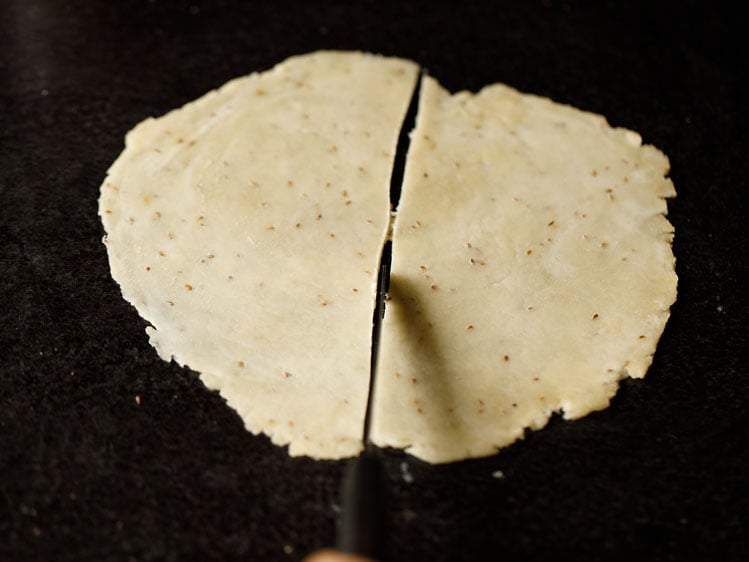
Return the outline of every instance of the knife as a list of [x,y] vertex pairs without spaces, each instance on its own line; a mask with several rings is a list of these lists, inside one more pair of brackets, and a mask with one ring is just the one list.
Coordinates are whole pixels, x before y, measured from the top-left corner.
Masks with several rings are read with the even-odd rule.
[[376,379],[381,327],[385,311],[385,303],[389,287],[392,252],[392,241],[388,240],[383,247],[377,281],[376,301],[373,315],[369,387],[364,422],[362,439],[364,447],[360,455],[349,462],[343,478],[341,494],[342,506],[337,548],[341,551],[379,560],[384,550],[385,532],[385,497],[384,474],[381,459],[376,448],[370,440],[370,432],[372,420],[373,393]]

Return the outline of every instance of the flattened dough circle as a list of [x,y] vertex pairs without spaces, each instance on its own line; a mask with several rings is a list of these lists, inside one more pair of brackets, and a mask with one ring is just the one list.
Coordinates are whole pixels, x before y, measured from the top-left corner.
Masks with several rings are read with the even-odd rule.
[[[521,437],[526,427],[541,428],[555,410],[572,419],[606,406],[623,376],[644,377],[675,297],[676,279],[664,198],[675,195],[665,156],[628,130],[610,128],[603,118],[495,84],[476,94],[448,94],[430,77],[423,80],[416,129],[412,132],[400,205],[395,223],[391,295],[382,332],[382,352],[375,394],[372,436],[377,445],[397,447],[432,463],[488,455]],[[145,120],[127,135],[126,146],[101,188],[100,209],[112,273],[126,298],[149,323],[149,340],[163,358],[194,368],[208,387],[218,390],[254,433],[264,432],[294,455],[336,459],[358,453],[368,387],[371,322],[378,258],[389,224],[389,185],[398,134],[419,69],[413,62],[358,53],[320,52],[292,58],[269,71],[240,78],[161,118]]]

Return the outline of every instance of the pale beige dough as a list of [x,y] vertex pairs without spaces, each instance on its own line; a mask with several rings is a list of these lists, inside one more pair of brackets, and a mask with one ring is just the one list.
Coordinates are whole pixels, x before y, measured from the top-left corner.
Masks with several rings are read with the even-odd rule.
[[[522,437],[526,428],[540,429],[556,410],[573,419],[606,406],[623,376],[643,377],[676,296],[676,280],[665,198],[675,195],[665,156],[633,132],[609,127],[604,118],[494,84],[478,94],[448,94],[431,78],[424,79],[395,228],[391,294],[383,327],[372,436],[377,445],[402,448],[431,463],[488,455]],[[294,455],[339,459],[359,452],[368,385],[371,325],[378,260],[389,222],[388,192],[396,141],[419,70],[412,62],[358,53],[320,52],[293,58],[264,73],[240,78],[161,118],[145,120],[127,135],[126,149],[111,168],[101,191],[100,208],[112,272],[124,295],[151,325],[147,330],[160,356],[197,370],[208,388],[217,389],[253,433],[264,432]]]
[[101,190],[100,206],[112,272],[126,298],[151,325],[147,333],[161,356],[197,370],[207,387],[218,390],[253,433],[264,432],[278,445],[289,445],[290,454],[330,459],[358,453],[368,387],[373,293],[380,251],[389,222],[389,182],[398,135],[416,80],[418,66],[408,61],[358,53],[321,52],[290,59],[269,71],[240,78],[161,118],[145,120],[126,136],[126,149],[113,165]]
[[623,377],[644,377],[676,296],[676,278],[670,242],[674,231],[666,218],[666,198],[675,195],[667,158],[653,146],[643,146],[637,133],[610,127],[602,117],[495,84],[475,95],[465,92],[451,95],[430,78],[423,81],[416,129],[412,132],[402,196],[394,228],[391,298],[386,314],[376,388],[373,437],[377,445],[401,448],[428,462],[445,462],[488,455],[522,437],[526,428],[541,429],[554,411],[573,419],[607,406]]

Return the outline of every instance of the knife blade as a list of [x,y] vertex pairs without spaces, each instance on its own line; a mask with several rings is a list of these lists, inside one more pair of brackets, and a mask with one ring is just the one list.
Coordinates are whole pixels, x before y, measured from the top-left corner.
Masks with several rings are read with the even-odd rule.
[[370,439],[373,401],[379,352],[380,336],[390,278],[390,269],[392,254],[392,241],[388,240],[383,247],[377,281],[376,299],[373,316],[371,345],[370,376],[367,403],[364,420],[362,439],[364,447],[360,455],[349,462],[343,479],[341,496],[342,506],[337,548],[341,551],[377,559],[381,557],[384,548],[385,532],[385,496],[384,473],[380,456]]

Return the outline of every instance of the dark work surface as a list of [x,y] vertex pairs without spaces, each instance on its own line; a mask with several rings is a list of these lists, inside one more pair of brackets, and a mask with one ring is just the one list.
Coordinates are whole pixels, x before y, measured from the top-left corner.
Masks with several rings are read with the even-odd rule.
[[390,558],[394,561],[487,560],[749,560],[749,448],[746,254],[747,114],[745,26],[738,14],[712,3],[594,3],[594,8],[567,2],[460,3],[448,8],[432,3],[265,2],[1,0],[0,5],[0,554],[0,561],[297,560],[314,548],[333,543],[342,463],[288,458],[286,451],[244,431],[239,417],[189,371],[161,361],[148,345],[142,321],[110,278],[97,210],[98,189],[107,168],[122,149],[125,132],[144,117],[164,113],[237,76],[270,67],[290,55],[322,48],[360,49],[416,59],[451,90],[474,89],[499,81],[606,115],[612,124],[632,128],[669,155],[678,196],[670,205],[680,294],[647,378],[624,383],[609,409],[574,422],[558,420],[492,458],[432,467],[393,450],[385,453],[390,491]]

